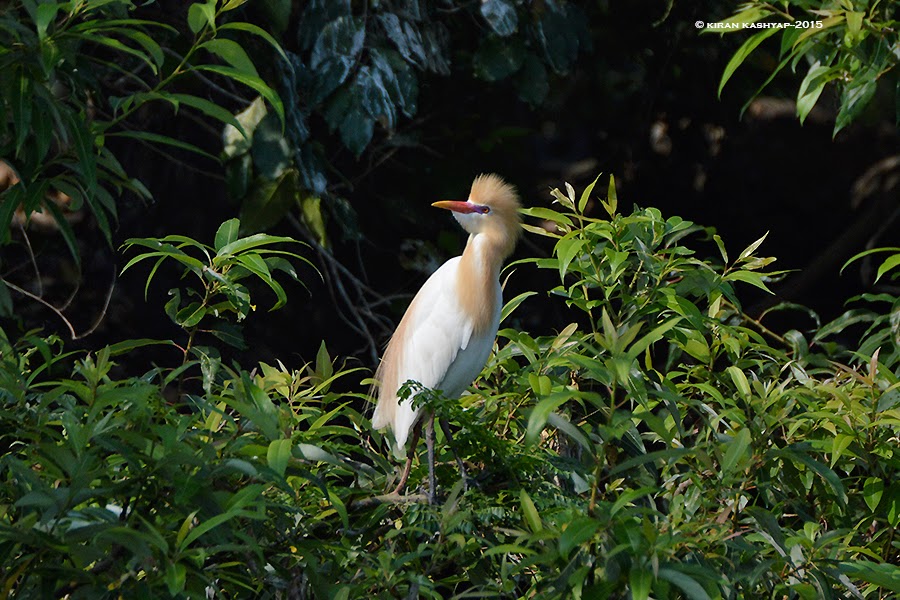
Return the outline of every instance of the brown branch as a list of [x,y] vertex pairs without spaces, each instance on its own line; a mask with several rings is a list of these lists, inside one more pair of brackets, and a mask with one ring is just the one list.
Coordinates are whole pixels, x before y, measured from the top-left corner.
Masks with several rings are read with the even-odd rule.
[[42,298],[16,285],[1,277],[0,276],[0,281],[12,289],[44,305],[59,316],[60,319],[64,322],[70,333],[72,340],[77,339],[77,336],[71,323],[61,311],[51,304]]

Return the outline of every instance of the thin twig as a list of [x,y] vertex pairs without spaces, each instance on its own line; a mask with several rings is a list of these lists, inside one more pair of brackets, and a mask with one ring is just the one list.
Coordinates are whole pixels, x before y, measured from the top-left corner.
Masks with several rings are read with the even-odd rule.
[[0,277],[0,281],[12,289],[44,305],[59,316],[68,329],[73,340],[77,338],[75,331],[71,323],[60,310],[42,298]]
[[[196,70],[192,68],[189,72],[213,89],[227,97],[235,101],[245,104],[247,103],[247,99],[232,92],[220,86],[209,79]],[[183,56],[169,48],[163,48],[163,51],[181,61],[185,60]]]
[[96,330],[105,317],[117,282],[117,274],[114,266],[112,281],[107,292],[102,309],[92,325],[86,330],[73,339],[79,339],[88,336]]
[[110,303],[117,279],[117,276],[114,270],[113,275],[113,280],[109,287],[102,307],[100,313],[89,328],[79,334],[75,330],[72,324],[62,311],[68,306],[74,294],[69,298],[62,309],[55,306],[40,296],[24,289],[0,276],[0,281],[15,291],[45,306],[55,313],[64,323],[69,331],[70,336],[72,340],[76,340],[81,339],[93,333],[99,326],[105,317]]
[[364,339],[364,345],[373,363],[377,362],[379,346],[376,334],[373,330],[372,325],[381,329],[388,329],[390,325],[387,319],[375,313],[371,308],[386,302],[385,297],[379,294],[342,264],[326,249],[313,238],[294,215],[288,214],[288,220],[317,253],[322,268],[322,274],[337,309],[338,315],[349,327]]
[[33,249],[27,232],[23,223],[19,223],[18,225],[26,245],[28,256],[34,270],[35,276],[35,280],[38,286],[38,295],[43,297],[43,287],[42,280]]

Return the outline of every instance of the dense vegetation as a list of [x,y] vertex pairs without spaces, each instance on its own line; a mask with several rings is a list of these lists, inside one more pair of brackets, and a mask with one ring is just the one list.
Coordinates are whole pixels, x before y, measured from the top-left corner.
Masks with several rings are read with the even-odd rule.
[[[24,302],[42,303],[67,320],[39,291],[41,251],[33,248],[27,225],[45,211],[78,274],[92,243],[113,245],[122,198],[149,197],[148,185],[129,175],[118,158],[118,137],[202,166],[222,161],[237,214],[202,239],[174,226],[162,236],[121,239],[119,272],[140,279],[145,297],[141,312],[162,314],[176,333],[171,339],[130,338],[82,348],[17,316],[0,328],[0,597],[527,598],[840,598],[888,598],[900,592],[900,300],[888,290],[847,299],[847,313],[826,323],[812,310],[789,302],[752,315],[741,300],[791,277],[761,253],[766,235],[741,250],[706,227],[619,199],[614,177],[603,176],[578,191],[568,184],[525,212],[529,240],[550,241],[549,254],[527,253],[510,268],[510,281],[554,281],[508,298],[495,350],[471,393],[456,401],[423,389],[417,398],[448,419],[472,480],[463,485],[444,439],[438,455],[439,502],[425,505],[415,488],[426,484],[425,465],[415,462],[408,503],[381,497],[398,478],[398,466],[369,422],[369,369],[330,353],[324,339],[314,360],[294,370],[280,361],[238,360],[259,307],[283,308],[292,302],[290,281],[312,284],[340,272],[329,252],[337,223],[348,237],[362,235],[334,180],[343,179],[333,145],[376,161],[408,143],[399,124],[416,116],[420,77],[447,75],[450,36],[467,41],[471,68],[483,81],[507,81],[525,103],[543,103],[553,74],[565,73],[590,42],[574,3],[494,0],[468,4],[309,2],[304,6],[292,49],[279,42],[291,23],[291,2],[207,1],[191,5],[178,25],[122,1],[24,2],[0,9],[0,157],[9,172],[0,192],[4,252],[0,282],[0,311],[12,317]],[[720,80],[723,86],[768,36],[782,32],[780,69],[813,58],[798,92],[798,117],[807,118],[826,85],[840,85],[835,131],[860,117],[880,84],[896,75],[894,4],[844,2],[831,6],[821,31],[763,30],[740,47]],[[222,149],[147,129],[146,113],[184,114],[225,135]],[[808,2],[746,5],[732,23],[797,17]],[[900,248],[863,251],[848,264],[875,259],[874,281],[897,281]],[[557,331],[528,327],[522,316],[536,302],[564,319]],[[286,216],[299,224],[306,243],[264,232]],[[99,234],[95,240],[72,225],[73,215],[85,212]],[[464,19],[478,19],[491,33],[480,37],[459,32]],[[786,315],[792,327],[775,326],[773,317]]]
[[[459,403],[427,400],[458,427],[457,448],[476,476],[466,492],[454,478],[452,459],[440,456],[445,495],[438,506],[376,502],[397,472],[370,433],[361,394],[335,391],[347,377],[361,390],[361,374],[334,364],[323,345],[315,363],[294,372],[262,363],[250,371],[222,362],[214,348],[192,344],[201,323],[235,312],[240,319],[251,300],[239,280],[253,274],[280,290],[272,274],[285,267],[285,252],[270,247],[285,240],[259,235],[239,239],[237,221],[223,223],[211,248],[181,237],[130,242],[147,250],[128,264],[156,258],[152,273],[173,260],[190,278],[164,310],[186,332],[184,341],[130,340],[86,354],[66,354],[59,339],[30,334],[15,342],[3,339],[3,526],[0,532],[5,590],[23,597],[167,594],[284,597],[445,597],[481,594],[515,597],[741,597],[751,594],[807,597],[883,597],[900,589],[896,528],[900,520],[900,488],[896,442],[900,413],[900,354],[894,297],[869,296],[842,319],[810,331],[776,334],[742,312],[737,292],[744,283],[765,288],[767,259],[756,255],[761,239],[732,260],[718,235],[650,208],[621,215],[611,178],[604,219],[584,216],[594,195],[553,192],[562,209],[532,208],[527,212],[555,224],[546,234],[557,238],[553,257],[532,262],[558,272],[561,284],[550,292],[569,307],[573,322],[557,335],[536,337],[515,328],[504,328],[478,388]],[[184,358],[131,378],[115,377],[115,357],[149,343],[175,344]],[[694,238],[716,241],[722,261],[698,260]],[[850,324],[867,324],[860,342],[847,347],[834,341]],[[531,293],[510,300],[505,311],[507,323]]]

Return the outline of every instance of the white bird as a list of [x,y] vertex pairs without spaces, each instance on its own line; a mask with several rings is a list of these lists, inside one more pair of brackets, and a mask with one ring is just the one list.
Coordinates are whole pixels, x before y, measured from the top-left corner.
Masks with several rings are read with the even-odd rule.
[[[417,293],[388,344],[375,376],[380,386],[371,426],[376,429],[390,428],[394,439],[393,452],[400,459],[407,457],[405,446],[420,416],[420,411],[412,407],[412,399],[400,403],[397,390],[410,379],[428,388],[443,391],[448,398],[458,397],[473,381],[483,368],[489,356],[498,330],[502,305],[502,293],[499,276],[503,262],[512,252],[521,232],[519,212],[520,204],[516,190],[497,175],[485,174],[474,179],[467,201],[436,201],[433,206],[449,210],[469,235],[463,254],[449,260],[433,273]],[[410,465],[409,461],[397,491],[403,487]],[[434,472],[429,445],[430,474]],[[414,442],[409,454],[410,460],[415,449]],[[434,495],[433,474],[430,495]],[[429,435],[434,424],[429,422]]]

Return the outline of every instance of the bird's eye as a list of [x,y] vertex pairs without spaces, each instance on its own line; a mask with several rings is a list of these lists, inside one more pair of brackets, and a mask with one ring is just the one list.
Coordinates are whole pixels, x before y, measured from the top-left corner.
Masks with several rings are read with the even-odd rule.
[[491,212],[491,208],[485,205],[481,205],[479,208],[479,213],[482,214],[490,214]]

